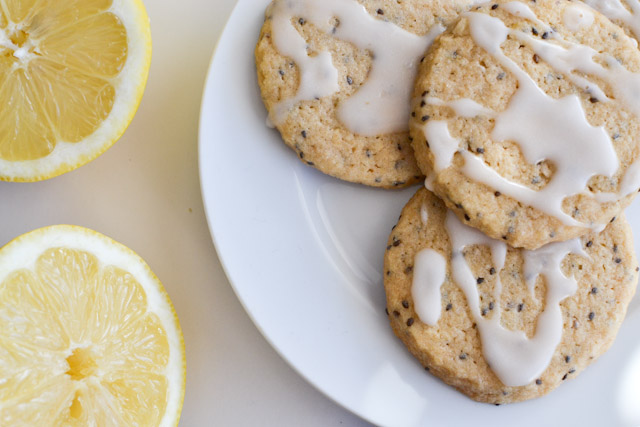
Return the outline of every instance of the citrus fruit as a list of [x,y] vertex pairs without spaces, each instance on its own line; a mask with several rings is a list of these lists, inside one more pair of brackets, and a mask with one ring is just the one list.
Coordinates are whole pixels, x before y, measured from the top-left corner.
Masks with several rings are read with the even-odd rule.
[[167,294],[159,281],[143,260],[128,248],[92,230],[74,226],[50,226],[22,235],[0,250],[0,426],[168,426],[178,424],[184,395],[185,375],[184,345],[177,317]]
[[149,21],[142,3],[137,0],[1,0],[0,5],[0,103],[4,106],[0,111],[0,179],[8,181],[35,181],[50,178],[77,168],[100,155],[122,135],[138,108],[147,79],[151,55],[151,41]]

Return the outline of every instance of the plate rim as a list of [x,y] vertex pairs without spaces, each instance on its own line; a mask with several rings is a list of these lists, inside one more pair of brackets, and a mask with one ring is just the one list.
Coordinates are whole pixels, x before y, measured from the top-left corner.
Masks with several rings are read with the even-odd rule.
[[229,269],[227,260],[223,253],[220,243],[213,227],[212,213],[209,209],[205,192],[203,158],[202,154],[204,145],[203,130],[205,119],[207,98],[210,82],[213,78],[213,70],[220,45],[227,34],[232,20],[240,9],[241,5],[250,0],[237,0],[214,45],[209,63],[207,67],[206,76],[203,87],[198,119],[198,142],[197,146],[198,166],[198,174],[201,197],[208,229],[217,256],[226,278],[233,291],[236,298],[241,305],[245,313],[263,338],[282,360],[299,376],[308,384],[332,402],[341,408],[369,423],[375,425],[376,420],[340,401],[316,382],[285,354],[259,322],[242,297]]
[[[216,60],[219,53],[219,48],[229,33],[232,23],[242,8],[248,4],[250,0],[238,0],[223,28],[213,50],[206,76],[200,110],[198,129],[198,169],[200,190],[207,223],[215,250],[226,277],[243,309],[259,332],[280,357],[301,377],[309,384],[333,402],[339,406],[368,422],[375,424],[381,424],[381,419],[374,414],[366,411],[363,407],[350,404],[352,402],[342,401],[323,385],[314,380],[311,372],[307,372],[294,360],[292,356],[288,356],[286,350],[278,345],[272,336],[259,321],[256,316],[250,309],[241,292],[229,265],[229,261],[225,255],[213,223],[213,210],[209,208],[208,198],[206,192],[205,169],[203,151],[207,150],[203,148],[207,143],[204,139],[208,98],[207,94],[211,91],[211,81],[214,77],[214,69]],[[213,143],[208,151],[215,152]],[[508,405],[514,409],[521,404]],[[263,0],[266,6],[269,0]]]

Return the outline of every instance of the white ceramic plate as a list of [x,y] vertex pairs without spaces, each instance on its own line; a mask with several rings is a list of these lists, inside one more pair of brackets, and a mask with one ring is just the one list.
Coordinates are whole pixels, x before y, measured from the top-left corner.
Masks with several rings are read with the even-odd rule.
[[[255,324],[275,348],[303,377],[338,403],[373,423],[392,426],[415,425],[446,426],[475,425],[509,426],[573,425],[590,426],[640,426],[640,318],[640,301],[636,297],[621,332],[611,350],[575,380],[570,380],[546,397],[519,404],[496,406],[476,403],[426,373],[391,333],[385,313],[385,300],[382,282],[382,260],[387,237],[401,210],[416,188],[396,192],[372,189],[337,181],[301,164],[293,152],[282,143],[277,132],[264,126],[266,115],[256,82],[253,52],[268,0],[240,0],[228,23],[211,64],[202,105],[200,129],[200,168],[203,197],[213,239],[232,286]],[[640,235],[640,202],[627,212],[637,234]]]

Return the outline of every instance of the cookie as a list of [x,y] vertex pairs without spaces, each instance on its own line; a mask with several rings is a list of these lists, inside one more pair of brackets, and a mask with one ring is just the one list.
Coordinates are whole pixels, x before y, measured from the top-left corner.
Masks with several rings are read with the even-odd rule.
[[424,179],[415,161],[409,138],[408,127],[411,94],[418,64],[431,42],[461,12],[473,4],[474,0],[408,0],[400,2],[377,0],[298,0],[292,1],[276,0],[268,7],[255,52],[258,82],[270,120],[280,132],[285,143],[295,151],[301,161],[337,178],[376,187],[393,188],[405,187]]
[[640,186],[640,54],[635,41],[604,17],[580,3],[557,0],[540,0],[536,2],[498,1],[483,5],[464,15],[435,41],[419,71],[412,103],[411,134],[418,164],[428,177],[427,184],[466,223],[497,239],[502,239],[514,247],[534,249],[550,242],[568,240],[594,230],[600,230],[630,203]]
[[601,233],[591,233],[581,238],[549,245],[535,251],[511,248],[501,240],[494,240],[465,225],[436,196],[421,188],[406,206],[389,239],[385,259],[385,286],[389,319],[394,332],[427,370],[475,400],[497,404],[526,400],[546,394],[566,380],[573,379],[589,364],[608,349],[617,333],[636,288],[638,264],[634,254],[630,228],[622,215]]

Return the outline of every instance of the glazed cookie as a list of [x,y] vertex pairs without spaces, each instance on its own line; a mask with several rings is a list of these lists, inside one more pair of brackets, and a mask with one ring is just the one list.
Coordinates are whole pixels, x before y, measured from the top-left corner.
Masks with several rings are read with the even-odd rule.
[[630,228],[622,215],[599,234],[591,233],[581,238],[549,245],[535,251],[511,248],[501,240],[494,240],[463,224],[442,202],[426,189],[420,189],[407,205],[389,239],[385,260],[385,288],[387,296],[387,309],[392,328],[414,356],[432,373],[475,400],[492,403],[509,403],[534,398],[547,393],[566,380],[574,378],[590,363],[607,350],[616,335],[636,288],[638,265],[634,253]]
[[458,14],[473,4],[474,0],[407,0],[402,2],[377,0],[275,0],[266,11],[266,17],[255,52],[258,80],[264,103],[269,113],[269,119],[280,132],[285,143],[295,150],[301,160],[325,173],[348,181],[385,188],[404,187],[424,179],[417,166],[408,137],[408,120],[411,94],[418,64],[430,44]]
[[428,177],[427,184],[466,223],[494,238],[506,240],[511,246],[534,249],[553,241],[564,241],[584,234],[590,230],[600,230],[630,203],[640,186],[640,54],[635,41],[604,17],[581,3],[558,0],[496,1],[473,9],[436,40],[419,71],[414,94],[411,134],[418,164]]

